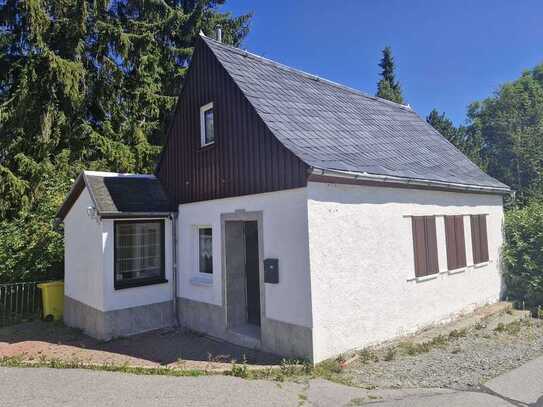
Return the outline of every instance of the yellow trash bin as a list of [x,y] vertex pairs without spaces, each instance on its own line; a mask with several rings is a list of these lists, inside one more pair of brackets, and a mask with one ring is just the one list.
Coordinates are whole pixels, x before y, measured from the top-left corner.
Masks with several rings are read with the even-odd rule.
[[36,286],[41,289],[42,294],[43,314],[43,318],[46,320],[60,320],[63,314],[64,296],[64,285],[63,281],[52,281],[54,282],[42,283]]

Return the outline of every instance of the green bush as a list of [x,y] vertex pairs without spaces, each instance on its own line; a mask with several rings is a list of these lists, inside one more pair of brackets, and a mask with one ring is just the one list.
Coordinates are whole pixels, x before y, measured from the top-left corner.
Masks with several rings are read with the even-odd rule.
[[522,208],[507,210],[505,217],[505,243],[503,251],[504,274],[508,298],[519,301],[525,301],[527,307],[532,307],[543,304],[543,204],[536,202],[532,202]]

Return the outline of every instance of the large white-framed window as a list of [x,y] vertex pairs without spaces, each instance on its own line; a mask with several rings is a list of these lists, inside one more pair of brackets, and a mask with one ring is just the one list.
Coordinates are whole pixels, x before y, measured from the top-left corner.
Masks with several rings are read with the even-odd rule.
[[214,121],[214,108],[212,102],[205,105],[200,108],[200,127],[201,145],[202,147],[210,145],[215,142]]
[[165,253],[164,220],[114,220],[114,288],[119,289],[166,282],[165,275]]
[[213,274],[213,252],[212,248],[213,244],[213,231],[211,226],[197,226],[197,239],[198,271],[205,274]]

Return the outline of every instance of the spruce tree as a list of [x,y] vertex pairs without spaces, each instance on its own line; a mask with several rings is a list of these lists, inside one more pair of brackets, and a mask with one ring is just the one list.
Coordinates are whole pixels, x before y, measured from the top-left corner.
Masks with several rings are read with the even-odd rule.
[[382,79],[378,82],[377,87],[378,88],[376,96],[398,103],[404,104],[404,100],[402,94],[400,85],[395,78],[395,67],[393,58],[391,48],[387,46],[382,50],[383,56],[379,64],[382,69],[381,75]]
[[[238,46],[247,33],[250,15],[234,16],[217,9],[225,0],[25,0],[5,0],[0,3],[0,261],[8,248],[19,247],[18,256],[8,256],[12,261],[0,271],[0,275],[25,268],[43,270],[62,261],[61,235],[53,230],[52,220],[55,212],[77,174],[83,169],[149,173],[153,171],[166,131],[167,124],[177,100],[192,53],[194,44],[200,30],[211,36],[218,25],[222,26],[224,42]],[[38,261],[26,250],[38,246],[48,260]],[[41,233],[24,234],[25,228]],[[56,239],[52,247],[47,245]]]

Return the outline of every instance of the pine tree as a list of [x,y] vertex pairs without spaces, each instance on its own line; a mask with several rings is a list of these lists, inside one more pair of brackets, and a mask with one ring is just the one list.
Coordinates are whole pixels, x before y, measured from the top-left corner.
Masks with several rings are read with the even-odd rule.
[[378,83],[377,88],[378,88],[376,96],[398,103],[404,104],[404,100],[402,94],[400,85],[395,78],[395,67],[393,58],[391,48],[387,46],[382,50],[383,56],[379,64],[382,69],[381,74],[382,78]]

